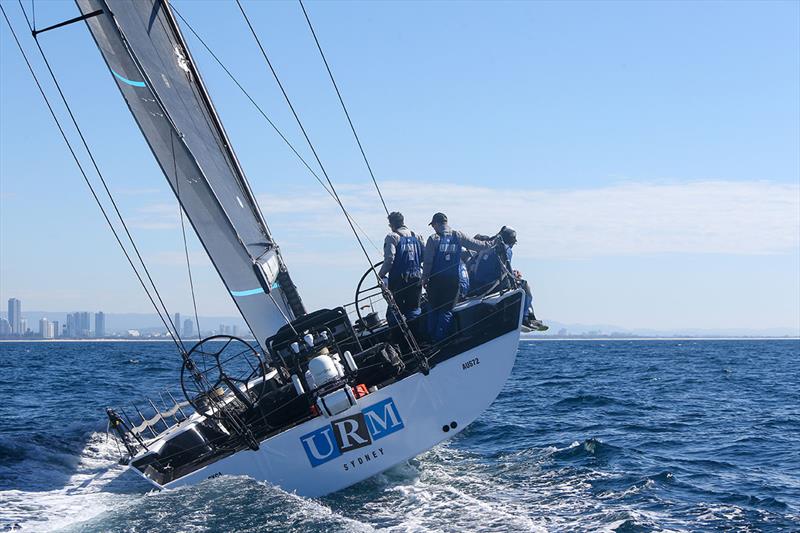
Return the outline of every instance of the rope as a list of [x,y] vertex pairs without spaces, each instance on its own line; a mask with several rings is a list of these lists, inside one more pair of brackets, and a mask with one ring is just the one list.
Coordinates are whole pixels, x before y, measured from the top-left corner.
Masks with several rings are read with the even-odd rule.
[[[80,172],[103,216],[130,265],[162,322],[169,331],[167,324],[141,275],[132,259],[88,177],[54,110],[40,83],[4,9],[0,2],[0,8],[18,48],[49,111]],[[183,352],[184,348],[177,338],[172,337],[179,351]]]
[[[162,322],[169,322],[171,329],[167,325],[167,330],[171,337],[177,338],[181,351],[185,353],[185,349],[167,308],[128,228],[113,196],[79,125],[75,117],[42,47],[33,31],[33,27],[22,4],[22,0],[18,0],[22,12],[32,34],[37,47],[65,107],[98,176],[120,222],[143,269],[166,316],[166,321],[162,316]],[[160,315],[160,310],[156,309]]]
[[348,122],[375,187],[385,211],[388,217],[389,212],[385,201],[363,147],[355,128],[338,86],[335,80],[330,67],[314,29],[302,0],[298,0],[310,30],[330,78]]
[[[335,200],[337,199],[305,159],[250,94],[241,84],[239,81],[186,19],[175,7],[174,5],[170,4],[170,8],[180,19],[216,62],[261,115],[311,174],[323,188],[328,195]],[[368,234],[360,225],[348,211],[347,215],[353,222],[372,246],[378,253],[382,253],[381,249],[372,241]]]

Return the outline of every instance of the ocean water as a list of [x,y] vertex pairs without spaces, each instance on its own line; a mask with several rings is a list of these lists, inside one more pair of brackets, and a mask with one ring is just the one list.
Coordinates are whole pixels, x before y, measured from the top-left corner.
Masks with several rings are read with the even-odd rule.
[[175,351],[168,343],[17,343],[0,345],[0,530],[107,532],[112,531],[501,531],[800,531],[800,341],[685,341],[552,341],[522,342],[513,375],[493,406],[459,436],[417,458],[337,494],[319,499],[302,498],[245,477],[223,477],[182,489],[149,494],[142,481],[116,464],[117,446],[105,434],[104,406],[128,406],[127,401],[168,388],[177,391],[178,367]]

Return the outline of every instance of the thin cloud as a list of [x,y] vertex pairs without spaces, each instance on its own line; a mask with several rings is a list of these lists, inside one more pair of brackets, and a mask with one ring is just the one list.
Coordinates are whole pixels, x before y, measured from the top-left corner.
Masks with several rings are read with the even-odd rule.
[[154,204],[148,204],[137,207],[129,220],[130,227],[138,229],[151,230],[174,230],[180,228],[180,218],[177,203],[156,203]]
[[[800,247],[800,185],[764,181],[704,181],[687,183],[626,183],[589,189],[539,191],[468,186],[448,183],[417,183],[412,187],[400,182],[383,183],[384,194],[406,217],[413,229],[429,232],[427,224],[433,212],[442,211],[447,213],[453,226],[468,233],[495,233],[503,224],[515,227],[520,237],[519,255],[554,258],[583,258],[601,256],[671,253],[707,253],[748,255],[782,253]],[[280,197],[273,193],[262,207],[279,238],[317,240],[321,235],[346,237],[350,230],[332,200],[317,192],[286,190]],[[348,186],[345,205],[376,242],[380,243],[387,228],[385,218],[374,199],[374,191],[367,187]],[[283,206],[275,211],[268,207]]]
[[[153,254],[145,260],[149,264],[167,266],[173,266],[186,267],[186,256],[184,251],[161,251]],[[189,259],[192,267],[205,268],[211,266],[210,260],[204,251],[189,251]]]
[[154,188],[129,188],[125,189],[119,189],[115,194],[122,196],[136,196],[161,195],[165,193],[162,189]]

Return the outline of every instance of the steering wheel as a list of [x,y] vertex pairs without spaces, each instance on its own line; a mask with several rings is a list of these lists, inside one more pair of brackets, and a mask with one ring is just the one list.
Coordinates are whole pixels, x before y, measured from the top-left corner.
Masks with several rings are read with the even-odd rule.
[[[257,404],[266,389],[266,366],[264,360],[254,347],[240,338],[226,335],[216,335],[200,341],[187,353],[181,371],[181,384],[185,397],[197,412],[213,418],[220,419],[224,417],[225,406],[232,402],[231,395],[248,409]],[[260,378],[260,382],[254,387],[248,387],[249,383]]]
[[379,261],[366,271],[360,279],[356,289],[354,302],[356,313],[360,322],[370,333],[374,333],[375,329],[367,324],[362,315],[360,302],[362,298],[362,295],[368,292],[381,287],[380,283],[363,289],[363,285],[367,278],[379,267],[383,264],[383,261]]

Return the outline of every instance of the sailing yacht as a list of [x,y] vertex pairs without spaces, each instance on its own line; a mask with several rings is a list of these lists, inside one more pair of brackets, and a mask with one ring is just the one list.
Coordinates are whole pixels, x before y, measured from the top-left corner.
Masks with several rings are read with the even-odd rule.
[[462,431],[488,408],[502,389],[514,365],[519,340],[524,301],[523,291],[511,281],[456,305],[452,330],[442,342],[425,342],[404,318],[389,322],[370,309],[373,301],[383,299],[391,311],[395,304],[371,265],[359,282],[354,302],[308,312],[217,114],[170,5],[165,0],[75,0],[85,22],[120,91],[180,205],[255,339],[254,344],[226,334],[204,339],[188,350],[178,346],[182,362],[180,379],[185,398],[160,408],[150,401],[154,415],[147,417],[137,408],[138,424],[121,408],[107,408],[109,422],[127,450],[121,460],[156,488],[173,488],[224,475],[247,475],[310,498],[338,491],[414,457]]

